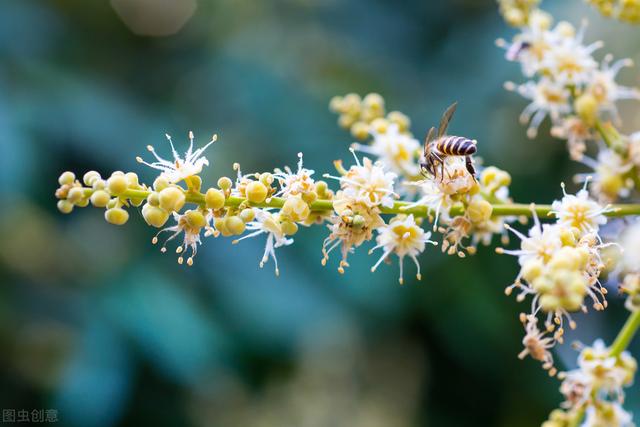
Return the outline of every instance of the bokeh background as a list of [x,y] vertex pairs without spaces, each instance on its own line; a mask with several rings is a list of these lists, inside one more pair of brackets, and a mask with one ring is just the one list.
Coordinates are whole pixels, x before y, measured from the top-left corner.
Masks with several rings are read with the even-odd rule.
[[[516,118],[526,102],[502,89],[503,81],[522,78],[516,66],[506,62],[493,40],[513,34],[499,18],[494,0],[411,1],[373,0],[156,0],[68,1],[6,0],[0,4],[0,396],[2,409],[57,409],[59,425],[91,427],[132,426],[511,426],[537,426],[561,400],[556,379],[548,378],[534,360],[518,361],[522,331],[516,316],[523,308],[502,292],[518,271],[514,258],[496,256],[490,247],[463,261],[430,249],[422,258],[424,281],[397,285],[397,264],[369,273],[373,258],[358,250],[344,276],[337,274],[335,259],[322,269],[320,246],[326,230],[320,227],[299,231],[295,245],[278,251],[282,276],[276,279],[270,264],[259,270],[263,239],[250,239],[232,247],[228,239],[206,239],[193,268],[177,265],[174,255],[163,255],[150,242],[153,232],[137,214],[121,229],[107,224],[98,209],[78,209],[66,217],[57,212],[53,195],[61,170],[137,171],[146,182],[154,175],[134,162],[148,143],[163,149],[165,131],[183,144],[190,129],[202,143],[216,131],[221,140],[209,150],[210,167],[202,175],[207,183],[232,173],[231,163],[239,161],[247,172],[295,164],[297,151],[304,151],[306,165],[320,173],[332,171],[331,160],[349,157],[350,136],[338,128],[327,106],[332,95],[375,91],[385,95],[388,108],[401,110],[413,119],[412,131],[421,136],[453,100],[461,102],[451,129],[477,139],[484,162],[509,170],[513,176],[512,194],[516,200],[548,202],[561,193],[558,183],[582,168],[568,161],[563,144],[543,137],[528,142]],[[607,51],[640,60],[639,29],[603,19],[580,1],[546,1],[546,9],[577,24],[586,16],[591,22],[586,40],[605,39]],[[610,341],[625,318],[620,302],[613,294],[609,311],[578,318],[579,330],[568,338],[590,343],[598,336]],[[567,344],[556,353],[560,368],[572,368],[577,354]],[[631,388],[627,407],[640,414],[640,393]],[[630,128],[637,112],[632,104],[622,106]],[[625,83],[638,84],[638,70],[623,72]]]

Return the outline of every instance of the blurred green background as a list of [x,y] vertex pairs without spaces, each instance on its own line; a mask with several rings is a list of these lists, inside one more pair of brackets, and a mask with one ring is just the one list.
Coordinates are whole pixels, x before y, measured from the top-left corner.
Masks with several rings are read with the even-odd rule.
[[[146,183],[155,175],[134,162],[149,143],[165,152],[164,132],[183,144],[190,129],[201,143],[216,131],[221,140],[207,152],[212,165],[203,174],[206,183],[230,174],[233,161],[249,172],[296,164],[296,152],[304,151],[306,165],[318,174],[332,171],[331,160],[347,157],[351,137],[337,127],[327,107],[331,95],[375,91],[384,95],[389,109],[399,109],[413,118],[413,132],[420,137],[454,99],[461,102],[451,130],[478,139],[483,160],[512,172],[515,200],[548,202],[560,194],[559,184],[581,168],[567,160],[564,144],[544,137],[528,142],[516,118],[526,102],[501,88],[505,79],[522,80],[517,66],[506,62],[493,40],[513,34],[500,20],[493,0],[412,1],[370,0],[279,0],[269,1],[115,0],[111,2],[6,0],[0,4],[0,276],[0,408],[58,410],[59,425],[91,427],[128,426],[538,426],[561,400],[556,379],[548,378],[537,362],[517,360],[522,332],[516,316],[523,308],[502,293],[519,269],[514,258],[496,256],[490,247],[463,261],[429,249],[422,258],[424,281],[397,285],[397,264],[369,273],[374,259],[360,249],[343,277],[338,274],[336,257],[322,269],[320,247],[327,230],[319,226],[299,232],[294,246],[279,250],[281,278],[274,277],[271,265],[258,269],[264,240],[253,239],[231,246],[229,239],[206,239],[192,268],[177,265],[174,255],[163,255],[150,242],[153,232],[137,214],[121,229],[106,223],[99,209],[78,209],[67,217],[57,212],[53,195],[61,170],[137,171]],[[602,37],[613,54],[640,59],[637,28],[605,20],[577,1],[546,1],[546,9],[577,24],[586,15],[590,20],[587,42]],[[578,318],[579,328],[568,340],[612,339],[625,316],[614,291],[609,311]],[[555,354],[561,369],[574,366],[576,353],[566,344]],[[627,408],[640,414],[640,394],[631,388]],[[639,124],[632,104],[622,106],[629,128]],[[626,84],[639,83],[636,70],[622,72]]]

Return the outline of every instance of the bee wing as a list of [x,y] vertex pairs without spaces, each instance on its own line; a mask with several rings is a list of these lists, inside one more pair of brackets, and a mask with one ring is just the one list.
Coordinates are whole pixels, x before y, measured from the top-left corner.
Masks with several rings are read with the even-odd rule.
[[456,109],[457,105],[457,101],[450,105],[444,113],[441,119],[438,130],[438,137],[442,137],[446,132],[449,123]]
[[436,131],[435,127],[431,127],[429,130],[425,140],[424,147],[424,149],[425,157],[427,153],[426,153],[429,143],[433,141]]

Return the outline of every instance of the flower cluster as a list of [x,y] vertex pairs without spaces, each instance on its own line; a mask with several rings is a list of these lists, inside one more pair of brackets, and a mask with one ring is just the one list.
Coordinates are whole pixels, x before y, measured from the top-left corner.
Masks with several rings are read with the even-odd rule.
[[[566,141],[571,158],[581,162],[592,170],[589,174],[595,178],[590,189],[600,200],[609,202],[628,197],[633,188],[639,180],[639,170],[634,162],[634,156],[639,150],[636,135],[620,135],[612,125],[621,123],[616,102],[627,99],[640,99],[640,90],[618,84],[616,79],[620,69],[633,65],[630,59],[614,60],[609,53],[599,63],[592,54],[604,45],[599,41],[589,44],[584,43],[586,24],[577,29],[570,23],[563,21],[553,26],[551,16],[539,9],[532,9],[526,23],[520,26],[520,31],[510,42],[500,39],[497,44],[506,49],[506,59],[520,63],[524,77],[531,79],[523,84],[507,82],[504,87],[516,92],[531,101],[520,116],[521,123],[528,124],[527,134],[531,139],[536,136],[540,125],[547,116],[551,121],[551,136]],[[577,181],[584,180],[585,173],[575,177]],[[587,153],[590,147],[596,152],[591,157]]]
[[582,349],[578,358],[578,368],[558,375],[562,380],[560,391],[565,399],[560,408],[552,412],[548,421],[544,422],[543,427],[561,427],[571,425],[578,425],[579,420],[584,416],[584,421],[581,425],[586,427],[607,426],[633,427],[631,414],[624,410],[622,406],[625,397],[624,388],[632,385],[634,375],[637,369],[637,362],[627,351],[617,355],[612,355],[610,349],[605,346],[602,340],[598,340],[590,347],[586,347]]
[[[498,253],[510,254],[518,257],[520,271],[513,284],[505,288],[508,295],[518,289],[518,300],[523,301],[528,295],[532,296],[531,313],[521,315],[526,334],[523,342],[525,349],[521,356],[530,355],[543,363],[543,367],[554,374],[553,362],[548,349],[563,340],[565,319],[571,329],[576,328],[571,316],[572,312],[587,310],[587,299],[591,300],[594,309],[603,310],[607,305],[606,297],[607,291],[600,283],[599,277],[604,267],[600,251],[609,245],[602,242],[598,233],[599,227],[608,221],[604,214],[610,211],[610,206],[603,207],[589,198],[587,190],[583,188],[575,195],[565,193],[563,198],[554,202],[550,212],[557,220],[552,224],[541,224],[532,205],[534,224],[526,235],[506,225],[521,240],[520,249],[514,250],[497,249]],[[544,332],[538,330],[538,314],[543,316]]]
[[640,0],[586,0],[591,4],[595,6],[604,16],[612,17],[621,21],[636,24],[640,23]]

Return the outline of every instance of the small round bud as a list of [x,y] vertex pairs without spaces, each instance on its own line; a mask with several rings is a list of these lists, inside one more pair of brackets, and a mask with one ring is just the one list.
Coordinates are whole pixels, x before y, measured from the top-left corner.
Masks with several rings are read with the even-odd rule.
[[66,200],[59,200],[57,203],[57,207],[60,212],[66,214],[71,213],[74,207],[73,203],[70,202]]
[[330,101],[329,105],[329,109],[334,112],[337,112],[342,113],[343,111],[343,98],[340,96],[334,96]]
[[357,117],[351,115],[345,114],[343,114],[339,116],[338,121],[339,126],[345,129],[349,129],[356,121]]
[[298,226],[295,222],[285,221],[281,223],[282,231],[285,235],[295,235],[298,230]]
[[577,98],[574,103],[574,107],[579,117],[586,123],[591,125],[596,121],[598,110],[598,102],[592,94],[588,93],[584,93]]
[[370,123],[370,128],[376,132],[381,133],[386,133],[387,130],[389,125],[389,121],[387,119],[383,118],[378,118],[374,120]]
[[159,192],[159,206],[164,209],[170,212],[179,211],[184,206],[186,198],[184,192],[180,189],[176,187],[168,187]]
[[206,205],[208,209],[219,209],[223,207],[225,203],[225,196],[223,192],[219,190],[213,188],[209,188],[205,195],[205,199]]
[[123,193],[127,190],[128,186],[128,182],[124,175],[115,175],[115,172],[107,181],[107,185],[109,192],[113,195],[117,196]]
[[127,211],[119,207],[115,207],[105,211],[105,217],[106,221],[112,224],[117,225],[122,225],[126,223],[129,219],[129,215]]
[[302,193],[302,197],[305,202],[305,203],[310,204],[317,200],[318,196],[317,193],[313,192],[305,192],[307,193]]
[[79,203],[84,197],[84,190],[80,187],[72,187],[67,194],[67,200],[72,203],[75,204]]
[[227,190],[231,188],[233,184],[230,178],[226,177],[222,177],[218,179],[217,183],[218,187],[224,190]]
[[557,24],[555,29],[558,33],[559,34],[565,37],[574,37],[575,35],[575,27],[570,23],[566,21],[562,21]]
[[231,235],[231,234],[228,230],[225,224],[225,218],[214,218],[214,225],[215,229],[219,231],[222,235],[226,237]]
[[170,185],[167,179],[161,176],[160,176],[155,179],[153,183],[153,187],[155,191],[159,192],[166,188]]
[[165,210],[156,206],[146,203],[142,209],[142,213],[143,217],[147,223],[152,226],[158,228],[162,227],[167,221],[169,217],[169,213]]
[[263,173],[261,174],[259,179],[264,185],[268,187],[274,182],[274,178],[272,174],[267,172],[268,173]]
[[89,198],[87,197],[88,198],[83,198],[76,202],[75,205],[79,207],[85,207],[89,205]]
[[266,186],[262,183],[258,181],[251,181],[246,187],[246,195],[248,200],[253,203],[260,203],[264,202],[268,194],[268,190]]
[[58,181],[60,185],[68,185],[72,184],[75,180],[75,175],[73,172],[67,171],[62,173],[59,177]]
[[83,180],[84,184],[88,186],[93,186],[94,181],[96,180],[100,180],[101,178],[100,174],[96,171],[87,171],[83,176]]
[[194,175],[185,179],[186,184],[187,182],[188,189],[197,192],[199,192],[201,188],[202,184],[202,180],[200,176]]
[[95,190],[104,190],[106,187],[106,181],[102,179],[94,179],[93,181],[92,188]]
[[199,229],[205,226],[207,222],[204,216],[201,211],[197,210],[187,210],[184,215],[186,221],[189,226],[195,229]]
[[125,178],[127,181],[128,187],[132,188],[136,188],[139,187],[139,179],[136,173],[133,172],[129,172],[125,174]]
[[226,228],[228,232],[234,235],[239,235],[243,233],[245,229],[245,224],[239,216],[230,216],[226,217],[224,223]]
[[387,119],[392,123],[397,124],[399,132],[407,132],[410,127],[410,121],[409,117],[402,113],[398,111],[392,111],[387,115]]
[[151,192],[148,196],[147,199],[147,203],[151,205],[152,206],[159,206],[159,193],[155,192]]
[[382,112],[384,109],[384,99],[380,94],[376,93],[368,93],[364,98],[362,102],[364,108],[373,110],[377,112]]
[[92,194],[90,199],[93,206],[101,208],[106,207],[109,202],[111,199],[111,197],[109,193],[103,190],[97,190]]
[[253,209],[248,208],[242,210],[239,215],[243,222],[247,223],[252,221],[255,217],[255,213]]
[[520,10],[516,8],[511,8],[505,12],[504,17],[505,21],[510,25],[514,27],[520,27],[524,25],[526,21],[526,17],[524,13]]
[[467,208],[467,214],[470,220],[474,223],[482,223],[488,221],[491,217],[493,208],[491,204],[487,201],[482,199],[476,199],[470,202]]
[[361,99],[359,95],[355,93],[350,93],[345,95],[343,99],[343,105],[344,113],[351,115],[358,115],[361,110]]
[[369,135],[369,126],[366,122],[358,121],[352,125],[350,131],[352,136],[358,140],[362,140],[366,139]]

